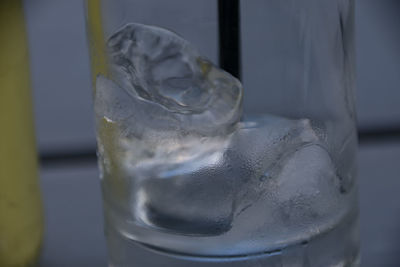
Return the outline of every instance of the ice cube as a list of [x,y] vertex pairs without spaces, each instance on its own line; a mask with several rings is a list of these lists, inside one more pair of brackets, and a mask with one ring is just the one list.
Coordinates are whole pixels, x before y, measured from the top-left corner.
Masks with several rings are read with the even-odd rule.
[[[153,26],[132,23],[125,26],[110,38],[108,43],[111,65],[111,71],[115,85],[109,86],[111,82],[102,78],[97,81],[96,99],[102,99],[102,95],[106,96],[111,93],[104,93],[102,89],[125,91],[119,95],[128,98],[124,100],[124,115],[127,111],[131,116],[128,121],[124,122],[128,131],[135,135],[139,135],[143,128],[183,133],[183,134],[194,133],[202,135],[215,135],[226,134],[232,131],[240,118],[242,110],[242,87],[239,81],[228,73],[215,67],[211,62],[199,54],[195,48],[178,35],[168,30]],[[127,109],[125,103],[131,100],[131,106]],[[117,105],[114,114],[122,111]],[[126,116],[121,116],[126,120]],[[121,118],[118,114],[117,119]]]
[[[268,115],[239,121],[241,116],[242,88],[240,82],[229,74],[217,68],[186,41],[171,31],[156,27],[129,23],[110,38],[108,44],[110,55],[110,79],[102,76],[97,77],[95,97],[95,108],[98,119],[105,119],[112,122],[115,142],[103,142],[106,151],[118,151],[118,175],[123,176],[124,188],[128,188],[130,200],[124,202],[129,208],[129,221],[165,232],[199,236],[227,236],[228,231],[238,234],[264,232],[271,236],[285,234],[282,221],[286,215],[288,224],[294,224],[299,216],[306,216],[310,221],[324,216],[324,211],[333,207],[337,196],[335,170],[330,157],[308,119],[293,120]],[[108,179],[116,179],[109,175]]]
[[319,143],[308,143],[299,146],[274,163],[275,167],[267,170],[267,177],[258,182],[243,188],[238,197],[241,201],[239,203],[241,208],[235,217],[233,223],[233,227],[230,233],[233,237],[242,233],[250,233],[246,238],[263,240],[268,239],[273,246],[278,247],[304,240],[311,236],[328,230],[339,222],[348,211],[345,203],[349,199],[344,199],[340,192],[340,182],[337,176],[333,162],[327,150]]
[[[235,217],[254,204],[269,190],[268,180],[276,178],[284,170],[287,159],[310,145],[318,145],[318,138],[312,129],[308,120],[291,120],[270,116],[266,116],[249,121],[241,123],[236,131],[225,138],[216,139],[210,138],[200,142],[192,141],[189,146],[190,150],[185,158],[182,150],[175,154],[175,158],[167,155],[154,157],[145,163],[132,166],[131,173],[135,173],[138,183],[134,186],[137,191],[136,196],[146,196],[144,201],[140,201],[136,198],[132,199],[133,214],[138,215],[137,220],[154,227],[187,235],[219,235],[231,229]],[[321,168],[320,164],[316,163],[310,169]],[[298,185],[303,178],[299,177]],[[292,176],[297,174],[295,169]]]
[[140,139],[154,137],[155,134],[159,139],[161,134],[176,133],[180,127],[180,122],[175,113],[169,112],[162,106],[160,105],[131,94],[131,92],[122,88],[116,83],[100,75],[96,79],[95,106],[95,111],[98,119],[104,118],[115,123],[119,126],[121,138],[133,136]]

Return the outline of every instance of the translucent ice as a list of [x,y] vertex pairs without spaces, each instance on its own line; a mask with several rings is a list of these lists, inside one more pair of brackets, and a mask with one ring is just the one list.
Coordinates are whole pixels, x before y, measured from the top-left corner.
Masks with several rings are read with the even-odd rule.
[[[334,184],[335,174],[329,154],[320,144],[308,120],[290,120],[271,116],[259,118],[241,123],[235,132],[223,139],[212,138],[201,141],[189,140],[183,141],[190,149],[186,150],[182,147],[174,154],[154,157],[132,167],[130,171],[136,175],[135,193],[132,201],[133,213],[138,221],[165,230],[194,235],[219,235],[231,229],[237,217],[243,212],[259,201],[273,203],[291,203],[295,198],[302,199],[315,217],[322,216],[324,209],[313,209],[322,205],[322,198],[328,201],[339,196],[339,187]],[[265,203],[262,217],[274,217],[274,209],[267,209]],[[253,210],[253,214],[245,215],[255,218],[261,214]],[[159,150],[169,149],[167,144]],[[313,193],[312,197],[308,197],[310,189]],[[279,198],[272,198],[271,193]],[[301,196],[292,191],[297,190]],[[296,223],[293,219],[289,223]],[[320,192],[314,193],[319,188]]]
[[[115,195],[127,188],[129,197],[120,206],[125,206],[121,221],[160,230],[164,233],[180,234],[184,236],[221,236],[232,244],[248,240],[258,240],[259,233],[268,234],[269,239],[284,240],[295,235],[286,229],[297,229],[299,233],[315,230],[311,222],[308,228],[297,222],[322,221],[336,209],[340,192],[334,164],[308,119],[293,120],[269,115],[240,121],[241,114],[242,86],[238,80],[213,65],[185,40],[170,31],[156,27],[137,24],[128,24],[110,38],[108,45],[113,80],[100,76],[96,79],[95,108],[98,119],[104,119],[117,142],[99,139],[105,174],[105,183],[115,184],[117,179],[113,175],[123,176],[118,180],[118,190],[104,190],[109,199],[117,199]],[[110,169],[112,164],[119,164],[118,168]],[[104,138],[110,138],[110,134],[100,134]]]
[[[128,132],[136,136],[143,136],[147,130],[165,131],[184,134],[195,133],[202,135],[212,135],[225,134],[231,131],[241,117],[242,88],[240,82],[228,73],[217,68],[186,41],[171,31],[156,27],[137,24],[128,24],[110,38],[108,44],[110,52],[111,70],[113,76],[118,78],[115,84],[100,77],[97,83],[98,110],[103,112],[113,120],[131,120],[126,123]],[[109,110],[106,106],[112,104],[107,97],[111,94],[121,105],[119,109]]]

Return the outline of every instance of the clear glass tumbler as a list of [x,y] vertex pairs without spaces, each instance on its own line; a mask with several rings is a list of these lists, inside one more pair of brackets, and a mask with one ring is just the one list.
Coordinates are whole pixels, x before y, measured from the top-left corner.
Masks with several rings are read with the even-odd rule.
[[94,104],[97,128],[98,154],[104,203],[105,223],[109,254],[109,267],[136,266],[140,267],[171,266],[177,267],[198,266],[359,266],[359,251],[356,164],[357,142],[354,101],[354,0],[254,0],[248,1],[226,0],[87,0],[87,24],[91,54]]

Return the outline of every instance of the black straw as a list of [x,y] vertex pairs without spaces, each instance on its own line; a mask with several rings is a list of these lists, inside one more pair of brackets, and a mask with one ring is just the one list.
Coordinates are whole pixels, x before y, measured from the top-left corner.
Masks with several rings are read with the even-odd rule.
[[240,0],[218,0],[218,9],[219,31],[219,59],[220,67],[231,74],[239,79],[241,78],[241,66],[240,35]]

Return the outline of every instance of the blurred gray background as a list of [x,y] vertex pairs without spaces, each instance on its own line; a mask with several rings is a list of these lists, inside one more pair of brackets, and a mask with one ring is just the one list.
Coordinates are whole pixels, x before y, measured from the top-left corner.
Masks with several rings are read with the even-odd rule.
[[[363,266],[400,266],[400,216],[399,199],[400,182],[399,178],[400,136],[396,136],[400,130],[400,0],[358,0],[356,13],[358,86],[357,93],[358,125],[360,129],[369,139],[360,145],[360,157],[361,225]],[[89,154],[94,150],[95,146],[88,57],[85,32],[83,0],[38,0],[25,2],[30,46],[37,136],[39,152],[50,160],[52,156],[62,159],[62,155]],[[42,167],[42,181],[45,203],[47,228],[43,262],[43,266],[105,266],[105,247],[102,232],[101,201],[96,168],[94,161],[82,161],[66,162],[48,160]]]
[[[26,7],[30,41],[37,133],[40,150],[44,152],[50,152],[65,149],[71,150],[86,147],[94,147],[94,137],[88,57],[85,32],[83,2],[79,0],[37,0],[35,1],[26,1]],[[358,79],[357,101],[359,125],[361,129],[383,128],[395,125],[400,126],[400,12],[400,0],[358,0],[356,13],[357,29],[357,57]]]

